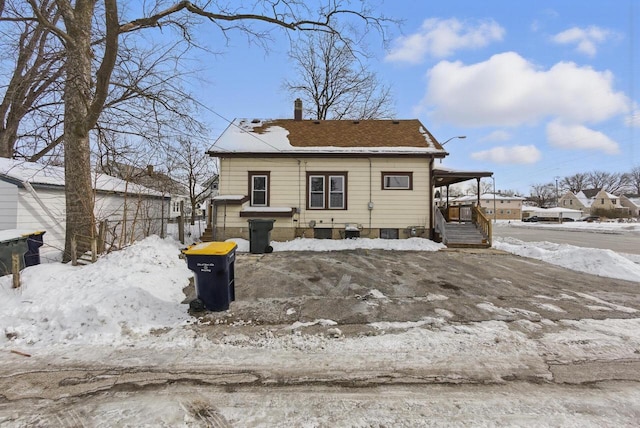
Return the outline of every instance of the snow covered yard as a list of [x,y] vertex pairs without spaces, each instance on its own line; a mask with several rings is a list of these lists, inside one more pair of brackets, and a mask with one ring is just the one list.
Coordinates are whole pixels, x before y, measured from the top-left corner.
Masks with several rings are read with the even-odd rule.
[[[25,269],[20,289],[12,289],[9,276],[0,278],[0,347],[0,386],[4,400],[0,405],[0,424],[11,426],[48,425],[53,421],[85,420],[96,426],[125,425],[205,426],[214,422],[234,426],[335,425],[368,426],[382,423],[422,425],[430,411],[432,421],[445,421],[443,413],[433,413],[425,399],[442,384],[457,384],[461,389],[438,392],[461,403],[460,421],[468,423],[480,414],[484,424],[526,424],[535,420],[545,425],[601,425],[615,420],[618,426],[630,425],[638,417],[640,396],[623,384],[606,384],[589,396],[576,390],[573,399],[567,399],[568,388],[553,383],[600,382],[624,378],[637,382],[640,365],[640,303],[636,282],[605,278],[609,272],[600,268],[599,277],[493,251],[465,252],[440,251],[443,246],[424,239],[393,241],[363,239],[336,241],[302,239],[286,243],[273,243],[273,255],[247,255],[248,243],[240,240],[236,265],[236,297],[229,311],[194,317],[188,314],[189,272],[177,242],[151,237],[82,268],[50,263]],[[546,245],[536,245],[530,254],[554,251],[548,260],[587,259],[575,248],[551,249]],[[612,408],[586,415],[575,408],[606,399]],[[587,257],[602,257],[634,276],[625,261],[594,249]],[[374,396],[376,387],[388,392],[377,410],[363,404]],[[530,395],[554,397],[556,404],[530,401]],[[490,405],[490,396],[513,393],[517,395]],[[501,243],[515,253],[531,244]],[[468,384],[493,385],[483,390],[464,389]],[[366,388],[351,392],[337,387],[351,385]],[[271,390],[269,385],[291,385],[290,389]],[[178,403],[171,398],[170,390],[182,397]],[[294,385],[310,385],[297,394]],[[445,400],[431,402],[446,409]],[[589,262],[573,266],[580,271]]]

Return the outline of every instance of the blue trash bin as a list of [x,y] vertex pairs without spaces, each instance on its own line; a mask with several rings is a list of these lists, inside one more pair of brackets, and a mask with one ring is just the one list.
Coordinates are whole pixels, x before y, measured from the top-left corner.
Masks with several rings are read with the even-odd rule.
[[201,300],[207,310],[214,311],[224,311],[229,309],[230,302],[235,300],[235,277],[234,268],[237,245],[233,242],[210,242],[193,245],[182,251],[186,258],[189,269],[195,273],[195,283],[197,299]]
[[27,236],[27,245],[28,249],[24,256],[24,260],[26,268],[27,267],[41,264],[39,249],[43,244],[43,236],[46,231],[38,231],[33,233],[32,233]]

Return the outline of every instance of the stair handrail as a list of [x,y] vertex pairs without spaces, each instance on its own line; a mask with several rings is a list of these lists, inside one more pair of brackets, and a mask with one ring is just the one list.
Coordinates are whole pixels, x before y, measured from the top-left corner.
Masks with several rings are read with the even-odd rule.
[[435,231],[440,237],[442,242],[446,244],[447,240],[446,233],[446,224],[447,222],[443,214],[440,209],[435,209]]
[[474,205],[472,213],[472,221],[476,226],[483,234],[487,239],[489,246],[492,246],[492,225],[491,221],[485,214],[480,207]]

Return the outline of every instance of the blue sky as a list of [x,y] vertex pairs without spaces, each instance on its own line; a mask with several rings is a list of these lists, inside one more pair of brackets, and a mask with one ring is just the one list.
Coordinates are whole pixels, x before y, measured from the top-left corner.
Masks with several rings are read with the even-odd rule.
[[[419,118],[441,143],[456,135],[466,135],[467,139],[453,139],[445,146],[451,154],[442,165],[460,169],[494,171],[497,189],[512,189],[527,195],[532,184],[554,182],[554,178],[590,171],[626,172],[640,164],[640,150],[638,146],[640,79],[640,0],[573,0],[539,1],[455,0],[446,2],[398,0],[381,3],[378,8],[384,15],[404,20],[401,29],[394,32],[387,49],[376,43],[369,48],[376,55],[370,66],[380,80],[393,88],[397,118]],[[287,61],[288,39],[276,34],[268,52],[257,46],[248,44],[245,36],[235,34],[227,45],[218,37],[209,37],[210,47],[223,54],[200,58],[200,83],[193,86],[199,100],[211,110],[202,112],[211,129],[212,141],[225,129],[226,121],[237,117],[260,118],[288,118],[293,116],[293,98],[281,88],[283,80],[291,77],[292,68]]]

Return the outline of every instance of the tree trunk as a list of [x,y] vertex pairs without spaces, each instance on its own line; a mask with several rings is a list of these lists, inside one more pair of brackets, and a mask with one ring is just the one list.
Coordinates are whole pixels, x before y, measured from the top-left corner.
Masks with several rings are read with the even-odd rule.
[[[67,43],[66,83],[64,96],[65,110],[64,133],[65,165],[66,231],[64,261],[71,260],[71,242],[73,237],[92,237],[96,236],[95,227],[93,187],[91,180],[91,169],[89,135],[90,128],[87,123],[92,96],[91,91],[91,29],[93,10],[93,3],[83,2],[85,7],[77,7],[72,18],[65,16],[65,24],[72,43]],[[81,247],[89,240],[79,238],[77,252],[81,254],[90,249]]]

